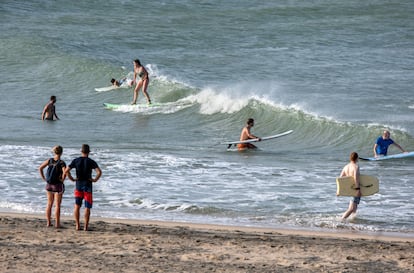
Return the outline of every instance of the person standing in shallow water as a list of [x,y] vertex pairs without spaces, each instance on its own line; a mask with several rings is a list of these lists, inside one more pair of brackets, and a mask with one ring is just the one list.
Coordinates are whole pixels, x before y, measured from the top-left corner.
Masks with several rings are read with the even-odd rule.
[[389,146],[393,144],[394,145],[400,149],[403,153],[406,153],[406,151],[397,143],[393,141],[390,137],[390,133],[388,130],[384,130],[382,136],[379,136],[376,141],[373,148],[374,156],[375,157],[384,156],[388,155],[387,154]]
[[[63,152],[63,148],[60,146],[55,146],[52,150],[54,153],[54,157],[46,160],[39,166],[40,175],[45,182],[47,182],[46,186],[47,200],[46,215],[47,223],[47,227],[52,226],[51,221],[51,215],[53,204],[55,204],[55,228],[60,228],[60,216],[61,204],[64,191],[64,183],[65,177],[64,173],[66,166],[65,161],[61,160],[61,156]],[[48,183],[44,174],[43,170],[47,167],[56,164],[56,168],[59,168],[58,172],[62,174],[60,183],[52,184]]]
[[341,172],[340,177],[348,176],[352,176],[354,178],[355,188],[357,191],[357,196],[351,198],[348,209],[345,212],[342,217],[343,220],[347,219],[351,214],[356,214],[357,210],[359,204],[361,199],[360,180],[360,171],[359,166],[357,163],[359,158],[358,153],[354,152],[353,151],[350,155],[350,162],[345,166]]
[[56,104],[56,96],[52,96],[51,95],[50,100],[44,107],[41,117],[42,120],[48,120],[52,121],[54,120],[54,116],[58,121],[59,119],[56,113],[55,102]]
[[[141,65],[140,61],[137,59],[133,61],[134,67],[134,74],[133,79],[131,85],[137,84],[136,85],[134,89],[134,93],[133,100],[131,104],[136,104],[137,102],[138,97],[140,89],[142,88],[142,91],[146,98],[148,104],[151,104],[151,100],[147,91],[148,86],[149,82],[149,76],[147,71],[144,66]],[[136,79],[138,75],[139,76],[139,80],[136,84]]]
[[[102,174],[102,172],[97,163],[93,160],[89,158],[90,148],[88,144],[83,144],[81,150],[81,157],[74,159],[66,169],[65,174],[71,181],[76,182],[75,192],[74,193],[75,199],[74,214],[76,225],[76,230],[80,230],[80,208],[82,205],[83,200],[85,207],[84,220],[85,218],[84,230],[87,231],[89,227],[90,211],[92,207],[93,202],[92,189],[92,184],[98,181]],[[71,169],[76,169],[76,180],[71,174]],[[92,176],[92,171],[94,170],[96,174],[94,179]]]

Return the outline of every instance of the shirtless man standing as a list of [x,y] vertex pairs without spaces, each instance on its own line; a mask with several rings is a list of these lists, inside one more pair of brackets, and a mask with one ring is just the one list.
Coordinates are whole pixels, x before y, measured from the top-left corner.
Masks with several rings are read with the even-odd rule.
[[357,196],[353,197],[350,201],[349,206],[347,211],[343,214],[342,219],[344,219],[348,218],[351,214],[355,214],[357,210],[358,205],[360,202],[361,197],[360,182],[360,171],[359,167],[357,163],[359,157],[357,152],[352,152],[350,155],[350,161],[343,169],[340,175],[340,177],[348,176],[352,176],[354,179],[355,184],[355,188],[357,191]]
[[54,120],[54,118],[55,116],[58,121],[59,119],[55,110],[56,96],[52,96],[51,95],[50,100],[45,106],[42,113],[41,118],[43,120]]
[[[259,141],[261,140],[260,138],[252,134],[251,134],[250,130],[254,125],[254,120],[255,119],[249,118],[246,125],[242,130],[240,137],[240,141],[242,141],[250,139],[259,139]],[[255,149],[258,148],[254,145],[250,143],[238,143],[237,146],[239,151],[247,149]]]

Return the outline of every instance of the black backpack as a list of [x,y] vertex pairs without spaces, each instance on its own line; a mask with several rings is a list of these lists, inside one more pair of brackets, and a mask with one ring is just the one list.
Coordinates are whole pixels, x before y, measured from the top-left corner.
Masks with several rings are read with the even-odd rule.
[[62,168],[60,160],[58,160],[54,165],[53,162],[53,158],[50,158],[48,168],[46,174],[46,179],[47,183],[52,184],[57,184],[62,183],[61,179],[62,175]]

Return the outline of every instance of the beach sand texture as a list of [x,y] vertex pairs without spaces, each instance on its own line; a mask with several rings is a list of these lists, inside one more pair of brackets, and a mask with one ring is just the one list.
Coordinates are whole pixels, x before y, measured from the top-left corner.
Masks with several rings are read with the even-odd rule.
[[66,217],[62,219],[62,229],[46,227],[46,221],[38,215],[0,214],[0,264],[1,272],[239,272],[414,272],[414,238],[374,236],[364,234],[322,233],[292,230],[281,230],[204,225],[184,223],[156,222],[91,218],[90,231],[75,231],[74,221]]

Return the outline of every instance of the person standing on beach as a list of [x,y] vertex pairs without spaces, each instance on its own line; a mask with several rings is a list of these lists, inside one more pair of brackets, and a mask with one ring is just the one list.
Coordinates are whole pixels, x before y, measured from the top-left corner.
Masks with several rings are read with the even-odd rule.
[[55,106],[56,100],[56,96],[52,96],[51,95],[50,100],[45,106],[42,112],[41,119],[44,120],[48,120],[53,121],[55,116],[57,120],[59,120],[58,115],[57,117]]
[[[259,139],[259,141],[261,140],[260,138],[256,136],[251,133],[251,129],[254,125],[254,120],[253,118],[249,118],[247,121],[246,125],[242,130],[240,137],[240,141],[242,141],[250,139]],[[241,151],[247,149],[256,149],[258,148],[254,145],[250,143],[239,143],[238,145],[237,143],[238,150]]]
[[390,133],[388,130],[384,130],[382,136],[379,136],[377,139],[373,149],[374,153],[374,157],[385,156],[387,155],[388,147],[393,144],[399,148],[403,153],[407,153],[406,152],[400,145],[393,141],[390,137]]
[[[101,176],[102,172],[97,163],[93,160],[89,158],[90,148],[88,144],[83,144],[81,150],[81,157],[74,159],[66,169],[65,173],[71,181],[76,182],[75,192],[74,193],[75,199],[74,214],[76,225],[76,230],[80,230],[80,208],[84,199],[85,210],[84,217],[85,221],[84,230],[87,231],[89,226],[90,212],[92,205],[93,201],[92,190],[92,183],[97,182]],[[76,169],[76,178],[75,180],[71,174],[71,169]],[[94,170],[96,174],[94,179],[92,176],[92,171]]]
[[[133,79],[131,85],[137,84],[136,85],[134,89],[134,93],[133,100],[131,104],[136,104],[138,98],[139,92],[139,91],[142,87],[142,91],[145,96],[147,100],[148,104],[151,104],[151,100],[147,91],[148,86],[149,82],[149,75],[147,71],[144,66],[141,65],[140,60],[137,59],[133,61],[134,67],[134,74]],[[139,76],[140,78],[138,82],[136,84],[136,77]]]
[[[65,176],[64,172],[66,167],[65,161],[61,160],[61,156],[63,152],[63,148],[60,146],[55,146],[52,150],[54,153],[54,157],[46,160],[39,166],[39,170],[41,178],[46,182],[47,204],[46,211],[47,227],[52,226],[51,221],[51,213],[54,202],[55,204],[55,228],[60,228],[60,214],[62,197],[64,192],[64,182]],[[56,174],[58,174],[56,181],[52,181],[51,177],[46,178],[43,170],[47,167],[52,168],[56,168]]]
[[360,182],[360,171],[359,166],[357,163],[359,158],[358,153],[354,152],[353,151],[350,155],[350,162],[345,166],[341,172],[340,177],[348,176],[352,176],[354,178],[355,188],[357,191],[357,195],[350,200],[349,206],[347,210],[343,215],[342,218],[344,220],[348,218],[351,214],[356,214],[357,209],[360,202],[361,197]]

